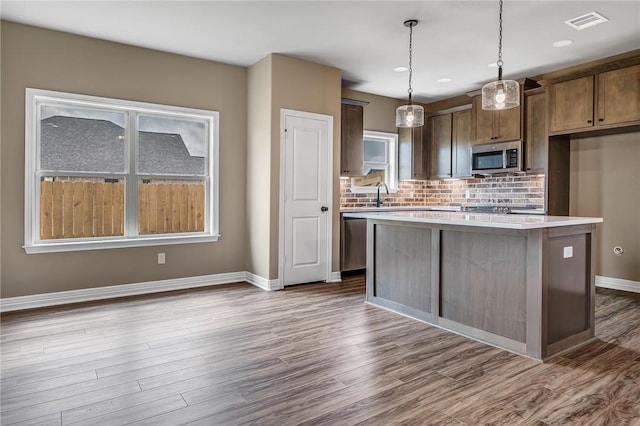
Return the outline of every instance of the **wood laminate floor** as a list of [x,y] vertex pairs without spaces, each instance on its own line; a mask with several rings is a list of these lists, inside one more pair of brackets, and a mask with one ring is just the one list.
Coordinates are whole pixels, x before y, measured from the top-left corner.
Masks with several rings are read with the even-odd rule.
[[363,303],[364,277],[353,277],[340,283],[304,285],[277,292],[266,292],[244,283],[197,290],[2,315],[1,425],[117,425],[121,424],[152,425],[232,425],[241,424],[280,425],[502,424],[549,425],[640,425],[640,295],[598,289],[596,341],[543,364],[468,339]]

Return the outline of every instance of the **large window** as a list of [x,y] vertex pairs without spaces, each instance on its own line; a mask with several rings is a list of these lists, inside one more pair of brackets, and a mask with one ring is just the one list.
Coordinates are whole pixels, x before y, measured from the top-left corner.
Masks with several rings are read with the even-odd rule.
[[377,186],[383,183],[387,185],[390,191],[397,191],[398,184],[397,169],[397,155],[398,135],[390,133],[380,132],[365,130],[363,137],[363,177],[355,177],[351,179],[351,191],[355,193],[364,193],[377,192]]
[[26,89],[26,106],[25,250],[29,253],[212,241],[218,238],[218,116],[216,112],[32,89]]

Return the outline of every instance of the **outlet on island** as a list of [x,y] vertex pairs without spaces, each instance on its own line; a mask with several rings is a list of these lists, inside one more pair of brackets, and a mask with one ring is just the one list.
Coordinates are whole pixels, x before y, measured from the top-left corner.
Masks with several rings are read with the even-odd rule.
[[160,266],[160,264],[165,264],[165,259],[166,261],[165,254],[166,253],[158,253],[157,256],[157,262]]

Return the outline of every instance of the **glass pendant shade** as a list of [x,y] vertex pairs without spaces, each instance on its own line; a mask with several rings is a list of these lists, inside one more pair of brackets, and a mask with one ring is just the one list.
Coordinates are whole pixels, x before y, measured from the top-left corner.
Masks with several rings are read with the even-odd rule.
[[520,102],[520,92],[518,82],[513,80],[499,80],[485,84],[482,88],[482,110],[500,110],[513,108],[519,106]]
[[419,105],[410,104],[406,105],[402,105],[396,109],[396,126],[399,128],[406,128],[419,127],[424,125],[424,108]]

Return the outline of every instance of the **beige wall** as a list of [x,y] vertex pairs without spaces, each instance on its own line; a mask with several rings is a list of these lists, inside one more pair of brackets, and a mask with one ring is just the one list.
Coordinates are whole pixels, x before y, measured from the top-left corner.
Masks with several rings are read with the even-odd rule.
[[[1,121],[1,194],[1,254],[2,298],[75,289],[239,271],[245,270],[246,151],[247,71],[242,68],[7,22],[2,22],[1,35]],[[216,243],[26,255],[23,249],[24,197],[24,131],[25,87],[45,89],[220,111],[220,241]],[[167,265],[157,265],[157,252],[166,252]]]
[[[620,134],[571,140],[570,193],[570,215],[604,217],[604,223],[598,226],[596,237],[596,274],[608,277],[640,281],[640,132]],[[613,252],[614,245],[624,247],[624,255],[616,256]]]
[[289,109],[333,116],[333,212],[332,271],[339,271],[339,189],[341,102],[341,70],[277,54],[272,54],[272,88],[271,131],[271,168],[270,241],[270,258],[269,279],[278,278],[279,207],[280,141],[280,109]]
[[247,193],[246,197],[247,209],[247,237],[246,270],[264,278],[269,277],[270,255],[277,255],[277,251],[270,254],[270,234],[271,172],[271,115],[272,93],[272,56],[269,55],[249,68],[248,72],[247,163]]
[[364,130],[367,130],[394,133],[398,132],[395,122],[395,114],[396,108],[406,103],[406,101],[397,99],[360,92],[348,89],[342,89],[342,97],[345,98],[369,102],[363,109]]

